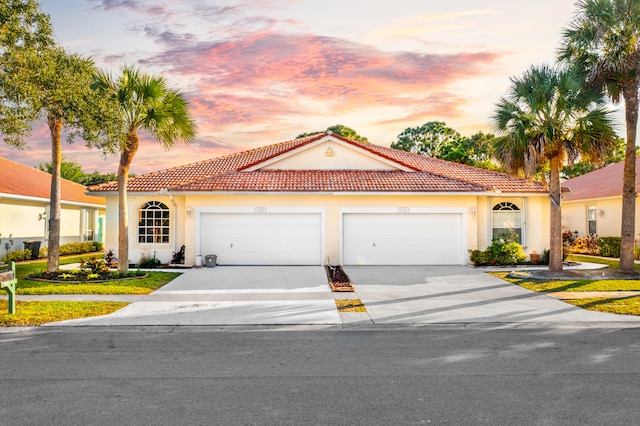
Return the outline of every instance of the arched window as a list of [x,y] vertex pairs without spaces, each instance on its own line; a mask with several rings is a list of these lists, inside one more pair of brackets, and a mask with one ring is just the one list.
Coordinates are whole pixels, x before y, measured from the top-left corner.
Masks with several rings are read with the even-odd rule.
[[502,234],[518,234],[518,243],[522,244],[522,216],[520,208],[512,202],[502,202],[495,205],[492,210],[492,227],[493,233],[492,238],[496,238]]
[[170,227],[170,211],[166,205],[157,201],[150,201],[145,204],[139,209],[138,216],[138,243],[150,243],[152,244],[169,243]]

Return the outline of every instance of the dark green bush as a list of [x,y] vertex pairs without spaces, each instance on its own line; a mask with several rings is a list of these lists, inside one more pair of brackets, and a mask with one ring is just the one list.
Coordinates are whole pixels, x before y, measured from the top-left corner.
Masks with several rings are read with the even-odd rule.
[[155,257],[155,253],[152,258],[151,256],[147,254],[143,254],[140,260],[136,266],[139,268],[143,268],[150,269],[155,268],[161,265],[161,261]]
[[517,241],[518,236],[514,234],[502,234],[492,240],[492,244],[484,251],[474,250],[470,252],[470,261],[476,266],[499,265],[512,265],[524,263],[527,257],[523,252],[523,247]]
[[600,256],[606,257],[619,258],[620,254],[621,237],[599,237],[597,243],[599,248],[599,252]]

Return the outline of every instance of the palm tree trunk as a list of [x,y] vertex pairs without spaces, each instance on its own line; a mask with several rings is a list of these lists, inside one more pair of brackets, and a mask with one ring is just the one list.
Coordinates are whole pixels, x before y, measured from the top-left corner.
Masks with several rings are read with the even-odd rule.
[[623,177],[621,242],[620,261],[619,270],[627,272],[634,272],[635,222],[636,200],[636,133],[638,118],[638,82],[637,77],[630,82],[623,85],[622,90],[625,103],[626,127],[626,147]]
[[563,267],[562,227],[561,220],[561,195],[560,172],[560,156],[555,156],[550,159],[550,195],[550,248],[549,271],[562,271]]
[[122,273],[127,273],[129,265],[129,237],[128,214],[127,184],[130,166],[139,146],[139,141],[136,131],[127,134],[127,138],[126,145],[121,153],[118,170],[118,223],[119,233],[118,256],[118,270]]
[[48,218],[48,237],[47,272],[57,272],[59,267],[60,243],[60,222],[61,200],[61,164],[62,160],[61,139],[62,120],[49,113],[48,121],[51,137],[52,154],[51,163],[52,167],[51,176],[50,203]]

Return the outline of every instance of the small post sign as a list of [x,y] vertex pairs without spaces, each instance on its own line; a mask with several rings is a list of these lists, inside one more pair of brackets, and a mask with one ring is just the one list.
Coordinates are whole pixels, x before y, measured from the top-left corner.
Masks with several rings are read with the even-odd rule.
[[8,294],[8,310],[9,314],[14,314],[16,310],[15,292],[16,290],[17,278],[15,268],[15,264],[13,261],[9,261],[9,268],[11,269],[0,271],[0,288],[4,289]]

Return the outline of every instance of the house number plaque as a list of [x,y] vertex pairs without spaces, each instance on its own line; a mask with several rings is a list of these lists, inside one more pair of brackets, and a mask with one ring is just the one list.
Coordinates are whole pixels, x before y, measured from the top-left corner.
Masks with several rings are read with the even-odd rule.
[[399,207],[398,209],[398,213],[410,213],[410,211],[409,207]]
[[255,213],[265,213],[267,212],[267,208],[265,207],[255,207],[254,210]]

